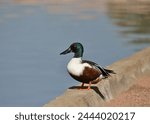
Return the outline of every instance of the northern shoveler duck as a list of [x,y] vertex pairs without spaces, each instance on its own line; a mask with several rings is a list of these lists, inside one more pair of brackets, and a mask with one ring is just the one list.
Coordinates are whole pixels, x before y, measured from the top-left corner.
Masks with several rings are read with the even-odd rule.
[[91,84],[95,82],[97,80],[109,77],[111,73],[114,74],[116,73],[112,70],[106,69],[100,66],[94,62],[86,60],[82,60],[84,49],[81,43],[74,43],[70,45],[70,47],[61,53],[60,54],[60,55],[64,55],[69,53],[72,52],[74,53],[74,56],[70,61],[67,66],[68,72],[71,76],[71,77],[80,82],[82,82],[81,89],[84,85],[84,83],[89,84],[88,88],[87,89],[89,90],[91,86]]

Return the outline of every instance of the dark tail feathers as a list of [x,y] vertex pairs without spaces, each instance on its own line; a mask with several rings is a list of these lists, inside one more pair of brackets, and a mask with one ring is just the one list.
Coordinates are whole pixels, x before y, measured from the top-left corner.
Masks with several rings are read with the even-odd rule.
[[113,70],[105,69],[103,69],[109,73],[116,74]]
[[102,74],[104,77],[104,78],[108,78],[106,77],[110,76],[110,74],[116,74],[113,70],[107,69],[100,67],[98,68],[101,70]]

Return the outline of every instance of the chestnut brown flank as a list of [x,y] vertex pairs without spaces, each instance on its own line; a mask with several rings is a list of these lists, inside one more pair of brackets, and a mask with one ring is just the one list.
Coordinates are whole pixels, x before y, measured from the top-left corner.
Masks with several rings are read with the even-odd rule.
[[96,79],[97,81],[97,78],[101,75],[101,71],[99,70],[87,67],[85,67],[85,68],[82,75],[78,76],[73,75],[69,73],[73,78],[81,82],[85,83],[89,83],[90,81],[94,81],[94,83]]

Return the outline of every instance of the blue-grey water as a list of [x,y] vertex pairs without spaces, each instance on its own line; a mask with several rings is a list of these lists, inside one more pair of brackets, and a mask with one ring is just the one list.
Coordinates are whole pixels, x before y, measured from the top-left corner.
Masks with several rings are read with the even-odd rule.
[[[123,11],[117,10],[117,7],[110,4],[101,4],[101,1],[94,0],[95,2],[88,0],[83,1],[75,0],[61,2],[58,0],[43,1],[37,0],[0,0],[0,106],[42,106],[50,100],[63,93],[68,88],[78,84],[78,82],[72,79],[68,74],[66,70],[66,65],[73,55],[71,54],[64,56],[60,56],[59,53],[66,49],[72,42],[81,42],[84,46],[85,51],[84,54],[84,59],[89,59],[103,66],[109,65],[118,60],[128,56],[141,49],[149,45],[150,41],[150,36],[149,38],[150,30],[146,27],[150,26],[150,16],[140,13],[146,18],[145,22],[137,23],[137,18],[142,20],[136,13],[132,12],[129,18],[126,13],[119,13]],[[137,31],[138,29],[143,31]]]

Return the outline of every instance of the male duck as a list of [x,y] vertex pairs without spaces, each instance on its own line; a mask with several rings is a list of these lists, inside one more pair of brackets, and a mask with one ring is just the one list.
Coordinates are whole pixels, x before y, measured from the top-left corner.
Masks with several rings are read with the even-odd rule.
[[71,76],[72,77],[76,80],[82,82],[81,88],[82,87],[84,86],[84,83],[88,83],[89,85],[87,89],[89,90],[91,86],[92,83],[98,79],[106,78],[110,76],[111,73],[114,74],[116,73],[112,70],[106,69],[93,62],[86,60],[82,60],[82,56],[83,56],[84,49],[81,43],[74,43],[72,44],[71,44],[69,48],[64,51],[65,52],[60,53],[60,55],[64,55],[68,53],[73,52],[74,54],[74,56],[70,61],[67,66],[68,71]]

